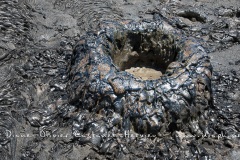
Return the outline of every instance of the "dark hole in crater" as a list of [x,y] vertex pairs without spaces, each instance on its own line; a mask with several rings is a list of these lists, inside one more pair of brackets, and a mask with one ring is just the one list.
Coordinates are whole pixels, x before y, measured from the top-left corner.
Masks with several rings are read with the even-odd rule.
[[128,31],[119,33],[115,33],[114,38],[115,42],[113,44],[113,51],[111,52],[111,56],[115,65],[119,67],[121,71],[125,71],[130,73],[136,77],[136,78],[140,78],[144,80],[150,80],[159,79],[165,72],[167,68],[171,62],[176,61],[176,57],[180,50],[176,45],[174,39],[172,35],[164,34],[161,30],[156,30],[151,32],[134,32]]
[[240,18],[240,11],[239,9],[236,13],[236,17],[239,18]]

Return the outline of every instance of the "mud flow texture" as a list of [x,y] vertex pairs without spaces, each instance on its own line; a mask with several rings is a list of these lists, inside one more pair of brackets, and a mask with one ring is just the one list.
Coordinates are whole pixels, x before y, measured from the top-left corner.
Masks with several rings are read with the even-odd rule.
[[[68,89],[71,103],[79,107],[79,117],[77,123],[80,125],[75,125],[74,129],[83,134],[94,130],[89,128],[89,124],[93,123],[103,130],[110,126],[122,131],[129,130],[139,133],[147,133],[156,134],[169,130],[171,131],[181,129],[185,126],[190,125],[189,121],[198,120],[201,115],[211,104],[211,83],[212,69],[209,58],[204,50],[195,39],[183,36],[180,31],[176,30],[163,21],[149,23],[145,22],[140,23],[128,22],[117,23],[115,22],[106,22],[102,23],[100,31],[95,33],[87,33],[77,45],[74,51],[69,69],[69,78]],[[89,113],[94,116],[86,121],[83,117]],[[140,71],[141,75],[133,73]],[[99,134],[99,129],[95,132]],[[82,128],[87,125],[84,130]]]

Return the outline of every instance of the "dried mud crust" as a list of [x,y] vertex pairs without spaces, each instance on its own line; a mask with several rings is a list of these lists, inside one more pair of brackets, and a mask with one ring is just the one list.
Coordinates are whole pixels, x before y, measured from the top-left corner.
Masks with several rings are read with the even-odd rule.
[[[75,48],[71,61],[69,74],[70,80],[67,87],[70,97],[70,103],[77,105],[79,109],[78,125],[74,125],[74,130],[83,133],[87,131],[83,129],[83,113],[91,112],[94,118],[95,127],[101,128],[107,125],[103,123],[103,119],[108,119],[115,122],[108,124],[113,127],[122,131],[130,130],[139,133],[146,133],[157,134],[167,131],[172,131],[186,127],[190,121],[198,119],[201,115],[211,105],[211,75],[212,69],[209,58],[203,48],[192,38],[185,37],[178,31],[174,29],[164,21],[136,23],[134,22],[105,22],[101,24],[102,29],[97,33],[86,34]],[[163,74],[160,78],[153,80],[143,80],[125,71],[132,67],[148,67],[160,70]],[[88,124],[92,123],[89,120]]]
[[158,79],[162,76],[162,72],[160,71],[154,70],[156,69],[141,67],[142,68],[138,67],[131,67],[130,69],[124,70],[127,72],[133,75],[137,78],[139,78],[143,80],[151,80]]

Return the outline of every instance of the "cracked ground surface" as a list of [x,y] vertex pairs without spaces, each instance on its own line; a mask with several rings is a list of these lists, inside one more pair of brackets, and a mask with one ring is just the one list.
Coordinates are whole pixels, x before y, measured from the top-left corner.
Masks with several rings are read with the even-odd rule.
[[[131,0],[118,1],[114,0],[103,1],[85,0],[0,0],[0,7],[0,116],[0,159],[107,159],[230,159],[237,159],[240,154],[240,130],[240,114],[239,110],[240,98],[239,78],[240,70],[240,5],[238,0],[210,1],[201,0],[191,1],[184,0],[180,1],[154,0],[147,1]],[[66,90],[68,79],[68,68],[75,45],[79,42],[80,37],[99,29],[99,22],[106,20],[115,21],[128,20],[152,22],[163,18],[173,27],[182,31],[186,36],[192,36],[198,40],[210,56],[213,67],[212,89],[213,95],[213,105],[203,117],[208,117],[205,125],[193,120],[190,128],[183,130],[171,130],[161,137],[141,138],[132,142],[124,141],[122,137],[118,137],[116,143],[107,143],[98,148],[96,139],[88,143],[84,139],[75,138],[72,128],[79,125],[73,117],[79,112],[74,104],[68,104],[68,94]],[[87,120],[92,118],[91,115],[85,114]],[[121,144],[119,148],[113,147]]]

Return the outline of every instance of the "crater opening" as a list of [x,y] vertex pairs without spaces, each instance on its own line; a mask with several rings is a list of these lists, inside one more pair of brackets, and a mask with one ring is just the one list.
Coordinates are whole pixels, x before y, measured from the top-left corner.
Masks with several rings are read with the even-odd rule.
[[131,31],[119,32],[115,33],[113,51],[110,53],[114,63],[116,65],[120,68],[121,71],[125,71],[131,74],[135,77],[144,80],[155,80],[160,78],[165,72],[170,63],[177,60],[177,56],[180,50],[176,45],[174,39],[172,35],[165,34],[159,30],[149,32],[135,32]]

